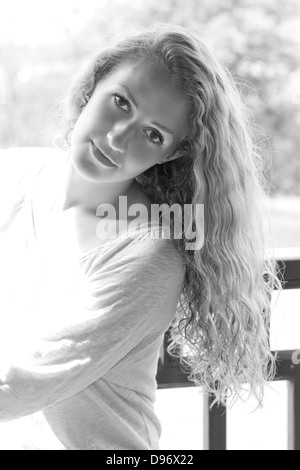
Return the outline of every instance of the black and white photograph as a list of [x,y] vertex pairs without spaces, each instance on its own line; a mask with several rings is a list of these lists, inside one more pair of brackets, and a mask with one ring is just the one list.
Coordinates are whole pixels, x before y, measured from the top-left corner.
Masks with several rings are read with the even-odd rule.
[[150,465],[199,465],[199,451],[226,450],[300,450],[300,0],[12,0],[0,2],[0,450],[101,450],[103,465],[129,465],[141,468]]

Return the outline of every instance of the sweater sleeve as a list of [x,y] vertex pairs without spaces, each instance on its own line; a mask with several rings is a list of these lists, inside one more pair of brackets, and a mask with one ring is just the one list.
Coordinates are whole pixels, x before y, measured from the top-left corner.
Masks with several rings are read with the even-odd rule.
[[28,147],[12,147],[7,149],[0,149],[0,233],[10,227],[15,217],[23,206],[25,194],[27,189],[30,185],[45,163],[58,152],[50,148]]
[[[50,329],[40,337],[30,339],[23,348],[18,349],[18,354],[11,355],[11,359],[0,367],[0,420],[6,421],[18,418],[46,408],[79,392],[103,376],[131,352],[137,345],[151,337],[163,334],[173,320],[182,287],[184,272],[181,258],[176,248],[170,240],[139,237],[135,239],[125,239],[121,245],[121,249],[112,249],[108,257],[101,256],[101,249],[89,260],[83,272],[79,290],[80,294],[72,306],[71,322],[65,321],[58,327]],[[61,317],[65,317],[62,310]]]

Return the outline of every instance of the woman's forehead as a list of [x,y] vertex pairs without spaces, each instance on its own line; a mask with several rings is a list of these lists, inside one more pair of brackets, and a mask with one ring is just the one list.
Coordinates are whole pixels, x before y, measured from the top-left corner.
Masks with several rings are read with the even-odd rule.
[[133,85],[146,91],[146,89],[150,89],[157,87],[156,91],[163,90],[163,91],[175,94],[178,99],[185,101],[183,94],[177,87],[174,81],[171,79],[169,71],[163,65],[155,64],[152,62],[148,62],[144,59],[140,59],[142,60],[126,62],[117,66],[110,74],[110,78],[115,80],[122,79],[130,81]]

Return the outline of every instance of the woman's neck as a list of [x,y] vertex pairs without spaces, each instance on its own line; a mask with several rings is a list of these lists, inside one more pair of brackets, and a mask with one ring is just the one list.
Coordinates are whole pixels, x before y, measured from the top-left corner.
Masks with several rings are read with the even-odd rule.
[[134,179],[118,183],[107,184],[105,183],[97,183],[87,180],[81,175],[77,171],[69,157],[69,160],[63,178],[62,199],[62,210],[64,211],[77,206],[88,212],[96,214],[98,206],[105,204],[113,205],[118,214],[119,196],[127,196],[127,201],[128,207],[134,200],[136,194],[140,187]]

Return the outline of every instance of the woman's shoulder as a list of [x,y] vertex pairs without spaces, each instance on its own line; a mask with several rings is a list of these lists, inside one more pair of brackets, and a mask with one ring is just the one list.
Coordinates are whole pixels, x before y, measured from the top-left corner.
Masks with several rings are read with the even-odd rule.
[[89,251],[88,256],[82,257],[82,260],[92,257],[95,262],[94,266],[97,266],[98,259],[103,268],[107,263],[115,264],[118,259],[121,263],[127,265],[131,263],[139,265],[164,264],[166,269],[173,269],[182,268],[182,257],[175,242],[171,236],[171,228],[167,225],[163,225],[156,220],[152,220],[151,213],[152,205],[156,203],[145,193],[140,185],[136,185],[128,207],[137,204],[143,205],[144,211],[142,215],[137,207],[137,214],[129,217],[127,221],[122,220],[123,224],[118,225],[118,236],[110,239],[100,246],[96,242],[94,250]]
[[109,271],[114,276],[127,276],[129,272],[139,273],[137,281],[142,272],[148,272],[149,276],[154,275],[157,281],[161,277],[175,280],[184,276],[185,266],[182,256],[174,242],[168,235],[167,231],[161,227],[155,227],[146,223],[140,225],[130,226],[126,234],[99,247],[92,251],[81,259],[81,263],[85,264],[85,269],[90,273],[105,272]]

